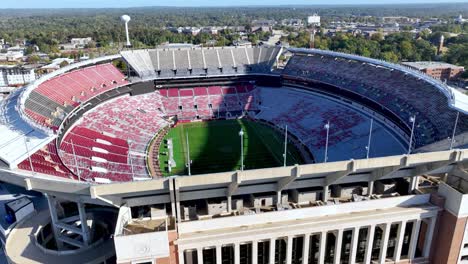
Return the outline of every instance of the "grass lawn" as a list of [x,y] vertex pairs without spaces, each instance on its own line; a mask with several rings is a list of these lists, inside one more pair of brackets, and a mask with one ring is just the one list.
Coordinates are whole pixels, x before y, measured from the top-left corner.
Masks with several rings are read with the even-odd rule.
[[[172,175],[187,175],[186,161],[187,159],[187,149],[186,135],[188,134],[189,141],[190,157],[192,161],[191,174],[197,174],[230,171],[240,169],[241,163],[241,141],[239,133],[242,127],[244,134],[244,163],[245,169],[250,169],[283,166],[284,134],[273,129],[266,125],[252,121],[246,120],[217,120],[215,121],[180,124],[176,127],[170,130],[160,148],[160,163],[165,176]],[[172,172],[168,174],[167,165],[168,156],[162,153],[168,152],[166,140],[172,137],[174,149],[174,159],[177,166],[172,168]],[[292,144],[288,144],[287,165],[303,164],[301,156],[297,150]]]

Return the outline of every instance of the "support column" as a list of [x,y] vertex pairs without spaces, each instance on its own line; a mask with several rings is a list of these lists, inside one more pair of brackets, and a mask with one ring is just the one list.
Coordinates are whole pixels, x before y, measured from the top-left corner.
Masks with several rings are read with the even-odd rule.
[[326,202],[328,201],[329,197],[328,193],[329,189],[329,186],[327,185],[326,184],[323,188],[323,202],[327,203]]
[[428,258],[430,254],[430,250],[431,248],[434,231],[437,218],[437,216],[435,216],[429,219],[430,222],[426,225],[428,226],[426,232],[425,240],[423,250],[423,257],[427,257]]
[[387,251],[389,236],[391,227],[391,223],[387,223],[383,225],[383,233],[382,240],[380,244],[379,263],[381,264],[385,263],[385,262]]
[[404,240],[404,236],[407,222],[406,223],[406,220],[401,222],[398,229],[396,245],[395,246],[395,254],[393,259],[395,262],[399,262],[401,257],[401,253]]
[[59,227],[58,229],[56,225],[58,222],[58,218],[56,208],[56,201],[54,197],[47,194],[46,195],[45,195],[47,198],[51,219],[51,226],[53,230],[54,236],[58,250],[59,249],[63,248],[63,242],[57,238],[60,236],[60,232]]
[[275,262],[275,248],[276,238],[272,238],[270,239],[269,260],[269,264],[274,264]]
[[216,264],[221,264],[222,262],[222,247],[221,245],[217,245],[216,248]]
[[371,196],[373,193],[374,185],[374,181],[369,181],[368,184],[368,196]]
[[227,197],[227,211],[230,212],[232,211],[232,197],[233,196],[229,195]]
[[253,264],[257,264],[258,262],[258,241],[252,241],[252,259],[251,263]]
[[277,204],[276,202],[277,206],[280,206],[282,203],[281,198],[281,194],[282,194],[281,190],[279,191],[277,191]]
[[240,264],[240,246],[239,242],[236,242],[234,245],[234,264]]
[[376,226],[375,225],[371,225],[369,228],[367,241],[367,245],[365,255],[365,259],[364,263],[370,263],[372,254],[373,243],[374,239],[375,230]]
[[326,239],[327,233],[328,232],[324,231],[322,233],[321,231],[320,244],[319,260],[319,264],[324,264],[325,260],[326,243]]
[[351,264],[355,264],[356,255],[357,253],[359,234],[360,227],[354,227],[352,233],[352,239],[350,247],[349,263]]
[[176,196],[174,186],[174,181],[173,179],[169,179],[169,194],[171,203],[171,207],[172,215],[176,220],[177,218],[177,211],[175,197]]
[[336,264],[340,264],[341,256],[341,252],[343,236],[343,229],[339,229],[337,232],[337,234],[335,242],[335,248],[334,263]]
[[184,264],[185,261],[184,256],[184,250],[183,250],[179,248],[177,249],[178,251],[178,264]]
[[303,249],[302,264],[308,264],[309,255],[310,243],[310,234],[305,234],[304,237],[303,245]]
[[80,202],[77,202],[77,205],[80,219],[82,232],[83,241],[86,246],[88,246],[90,241],[89,230],[89,228],[87,222],[87,217],[85,209],[85,204]]
[[203,249],[201,248],[197,248],[197,260],[198,264],[203,264]]
[[176,178],[173,179],[174,189],[174,196],[176,209],[177,215],[177,223],[178,223],[182,222],[181,207],[180,203],[179,186],[178,182]]
[[415,176],[411,177],[409,188],[411,189],[409,191],[410,193],[418,188],[419,180],[419,176]]
[[410,260],[414,259],[415,254],[417,245],[419,232],[421,224],[421,220],[419,219],[418,219],[414,221],[411,237],[409,249],[409,254],[408,252],[409,258]]
[[286,257],[286,264],[291,264],[292,262],[292,250],[293,238],[292,236],[288,236],[287,238],[287,242]]

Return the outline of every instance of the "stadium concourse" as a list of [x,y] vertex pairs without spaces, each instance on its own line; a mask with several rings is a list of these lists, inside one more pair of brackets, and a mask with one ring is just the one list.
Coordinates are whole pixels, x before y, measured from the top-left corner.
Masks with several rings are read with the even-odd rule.
[[[18,225],[6,243],[11,263],[34,263],[34,259],[50,259],[51,263],[79,263],[78,255],[109,244],[109,233],[114,232],[115,251],[88,262],[101,263],[115,259],[120,263],[148,262],[200,264],[229,261],[233,263],[272,264],[380,262],[407,260],[425,262],[448,255],[447,243],[432,243],[438,228],[459,234],[468,213],[462,210],[468,175],[465,169],[467,159],[464,140],[468,127],[468,99],[445,84],[419,72],[398,65],[352,55],[312,49],[284,49],[280,47],[242,47],[125,50],[120,54],[72,64],[50,74],[15,92],[1,104],[0,139],[1,180],[45,193],[49,203],[50,219],[42,212],[38,214],[38,226],[34,226],[34,217]],[[307,163],[267,168],[231,166],[220,172],[181,177],[166,177],[158,155],[168,155],[162,148],[171,127],[181,122],[199,122],[241,118],[264,124],[282,135],[288,126],[289,144],[311,157],[302,157]],[[291,56],[284,67],[277,62],[284,52]],[[127,64],[125,73],[115,66],[118,60]],[[441,255],[435,256],[430,249],[437,245]],[[449,238],[461,244],[467,236]],[[423,152],[429,146],[439,152]]]

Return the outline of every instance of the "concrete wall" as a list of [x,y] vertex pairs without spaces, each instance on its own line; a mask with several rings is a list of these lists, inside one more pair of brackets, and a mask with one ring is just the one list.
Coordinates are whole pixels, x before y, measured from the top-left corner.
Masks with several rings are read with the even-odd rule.
[[118,236],[114,237],[115,249],[118,262],[123,262],[131,260],[135,261],[141,259],[141,260],[159,258],[165,258],[170,256],[169,245],[168,232],[164,231],[160,232],[155,232],[131,235],[123,236]]
[[262,224],[270,222],[277,222],[288,221],[313,217],[317,217],[336,214],[343,214],[361,211],[380,209],[429,203],[430,194],[425,194],[423,195],[413,195],[375,200],[364,201],[356,203],[347,203],[336,205],[322,206],[299,209],[289,210],[286,214],[285,211],[267,212],[259,214],[249,215],[235,216],[224,218],[219,218],[199,221],[183,222],[178,224],[178,229],[180,234],[201,231],[206,231],[226,228],[230,228],[242,225],[248,226]]
[[321,199],[323,191],[304,191],[292,190],[292,197],[291,197],[293,201],[299,204],[307,204],[311,201],[316,201]]
[[463,194],[457,190],[446,184],[442,182],[439,185],[438,193],[446,199],[445,208],[451,213],[457,217],[468,217],[468,194]]

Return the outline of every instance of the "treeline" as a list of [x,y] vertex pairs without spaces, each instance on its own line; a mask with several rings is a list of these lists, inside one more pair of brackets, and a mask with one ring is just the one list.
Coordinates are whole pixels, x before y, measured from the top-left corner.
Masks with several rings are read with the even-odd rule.
[[[378,33],[369,38],[360,35],[356,36],[349,34],[343,33],[330,37],[319,33],[315,38],[315,48],[324,49],[354,54],[381,59],[392,62],[407,61],[434,60],[436,53],[435,45],[428,40],[423,38],[414,38],[413,34],[407,33],[397,33],[388,35],[384,38],[382,34]],[[291,36],[287,38],[292,46],[305,47],[309,47],[309,34],[304,32],[295,37]]]
[[[141,8],[119,9],[61,9],[39,10],[0,10],[0,37],[11,43],[18,39],[27,39],[30,43],[38,46],[41,52],[52,54],[59,54],[59,43],[65,43],[74,37],[92,37],[94,41],[90,48],[97,47],[100,53],[107,53],[117,52],[124,40],[123,26],[119,18],[124,13],[131,15],[130,30],[132,42],[135,48],[150,48],[165,42],[203,44],[210,43],[217,46],[230,45],[240,37],[237,33],[225,30],[216,35],[201,33],[197,35],[175,33],[162,29],[166,27],[193,26],[197,27],[208,26],[243,26],[249,29],[252,21],[256,19],[272,19],[278,21],[287,18],[305,18],[315,12],[320,14],[324,23],[337,19],[344,21],[378,21],[377,16],[407,16],[425,18],[434,16],[451,20],[460,13],[468,18],[468,3],[446,4],[404,5],[344,6],[333,7],[329,6],[280,7],[208,8]],[[401,61],[426,60],[442,59],[451,63],[459,64],[468,68],[468,39],[463,33],[468,33],[468,24],[461,25],[450,23],[432,27],[433,33],[424,33],[416,38],[410,33],[399,33],[390,35],[383,38],[381,34],[376,34],[369,38],[347,34],[338,34],[332,37],[318,33],[315,39],[314,47],[357,54],[394,62]],[[309,47],[309,33],[305,31],[293,32],[286,39],[292,47]],[[446,36],[446,41],[449,51],[441,58],[435,57],[437,44],[442,34]],[[248,33],[248,39],[254,43],[268,39],[269,33]],[[445,32],[461,33],[463,34],[453,37]],[[34,52],[31,47],[27,52]]]
[[0,9],[0,37],[10,41],[19,38],[34,39],[36,43],[52,46],[58,42],[66,42],[73,37],[85,37],[90,36],[97,41],[97,45],[106,46],[112,43],[120,42],[123,37],[123,26],[119,19],[120,15],[127,14],[133,18],[130,24],[132,38],[141,43],[148,45],[158,44],[165,41],[199,42],[199,38],[207,38],[207,35],[196,38],[185,36],[178,36],[159,30],[164,27],[181,27],[192,26],[196,27],[211,26],[249,26],[254,19],[270,19],[278,21],[288,18],[299,18],[305,20],[308,15],[318,12],[325,24],[331,20],[356,21],[373,21],[380,16],[407,16],[425,18],[436,17],[452,19],[460,13],[468,18],[468,3],[443,3],[445,4],[403,5],[373,5],[351,6],[294,6],[272,7],[202,8],[179,8],[159,7],[112,9],[23,9],[18,10]]
[[[462,34],[452,37],[448,34],[440,32],[421,34],[417,37],[410,33],[404,32],[387,35],[384,39],[382,34],[378,33],[369,38],[363,36],[344,33],[339,33],[334,36],[329,36],[319,33],[315,36],[314,46],[319,49],[323,49],[355,54],[385,60],[390,62],[413,61],[427,61],[440,60],[463,66],[468,69],[468,34]],[[294,34],[282,39],[289,42],[291,46],[300,47],[310,47],[310,33],[305,31],[298,34]],[[437,56],[437,48],[439,44],[440,35],[445,35],[447,51],[441,56]]]

